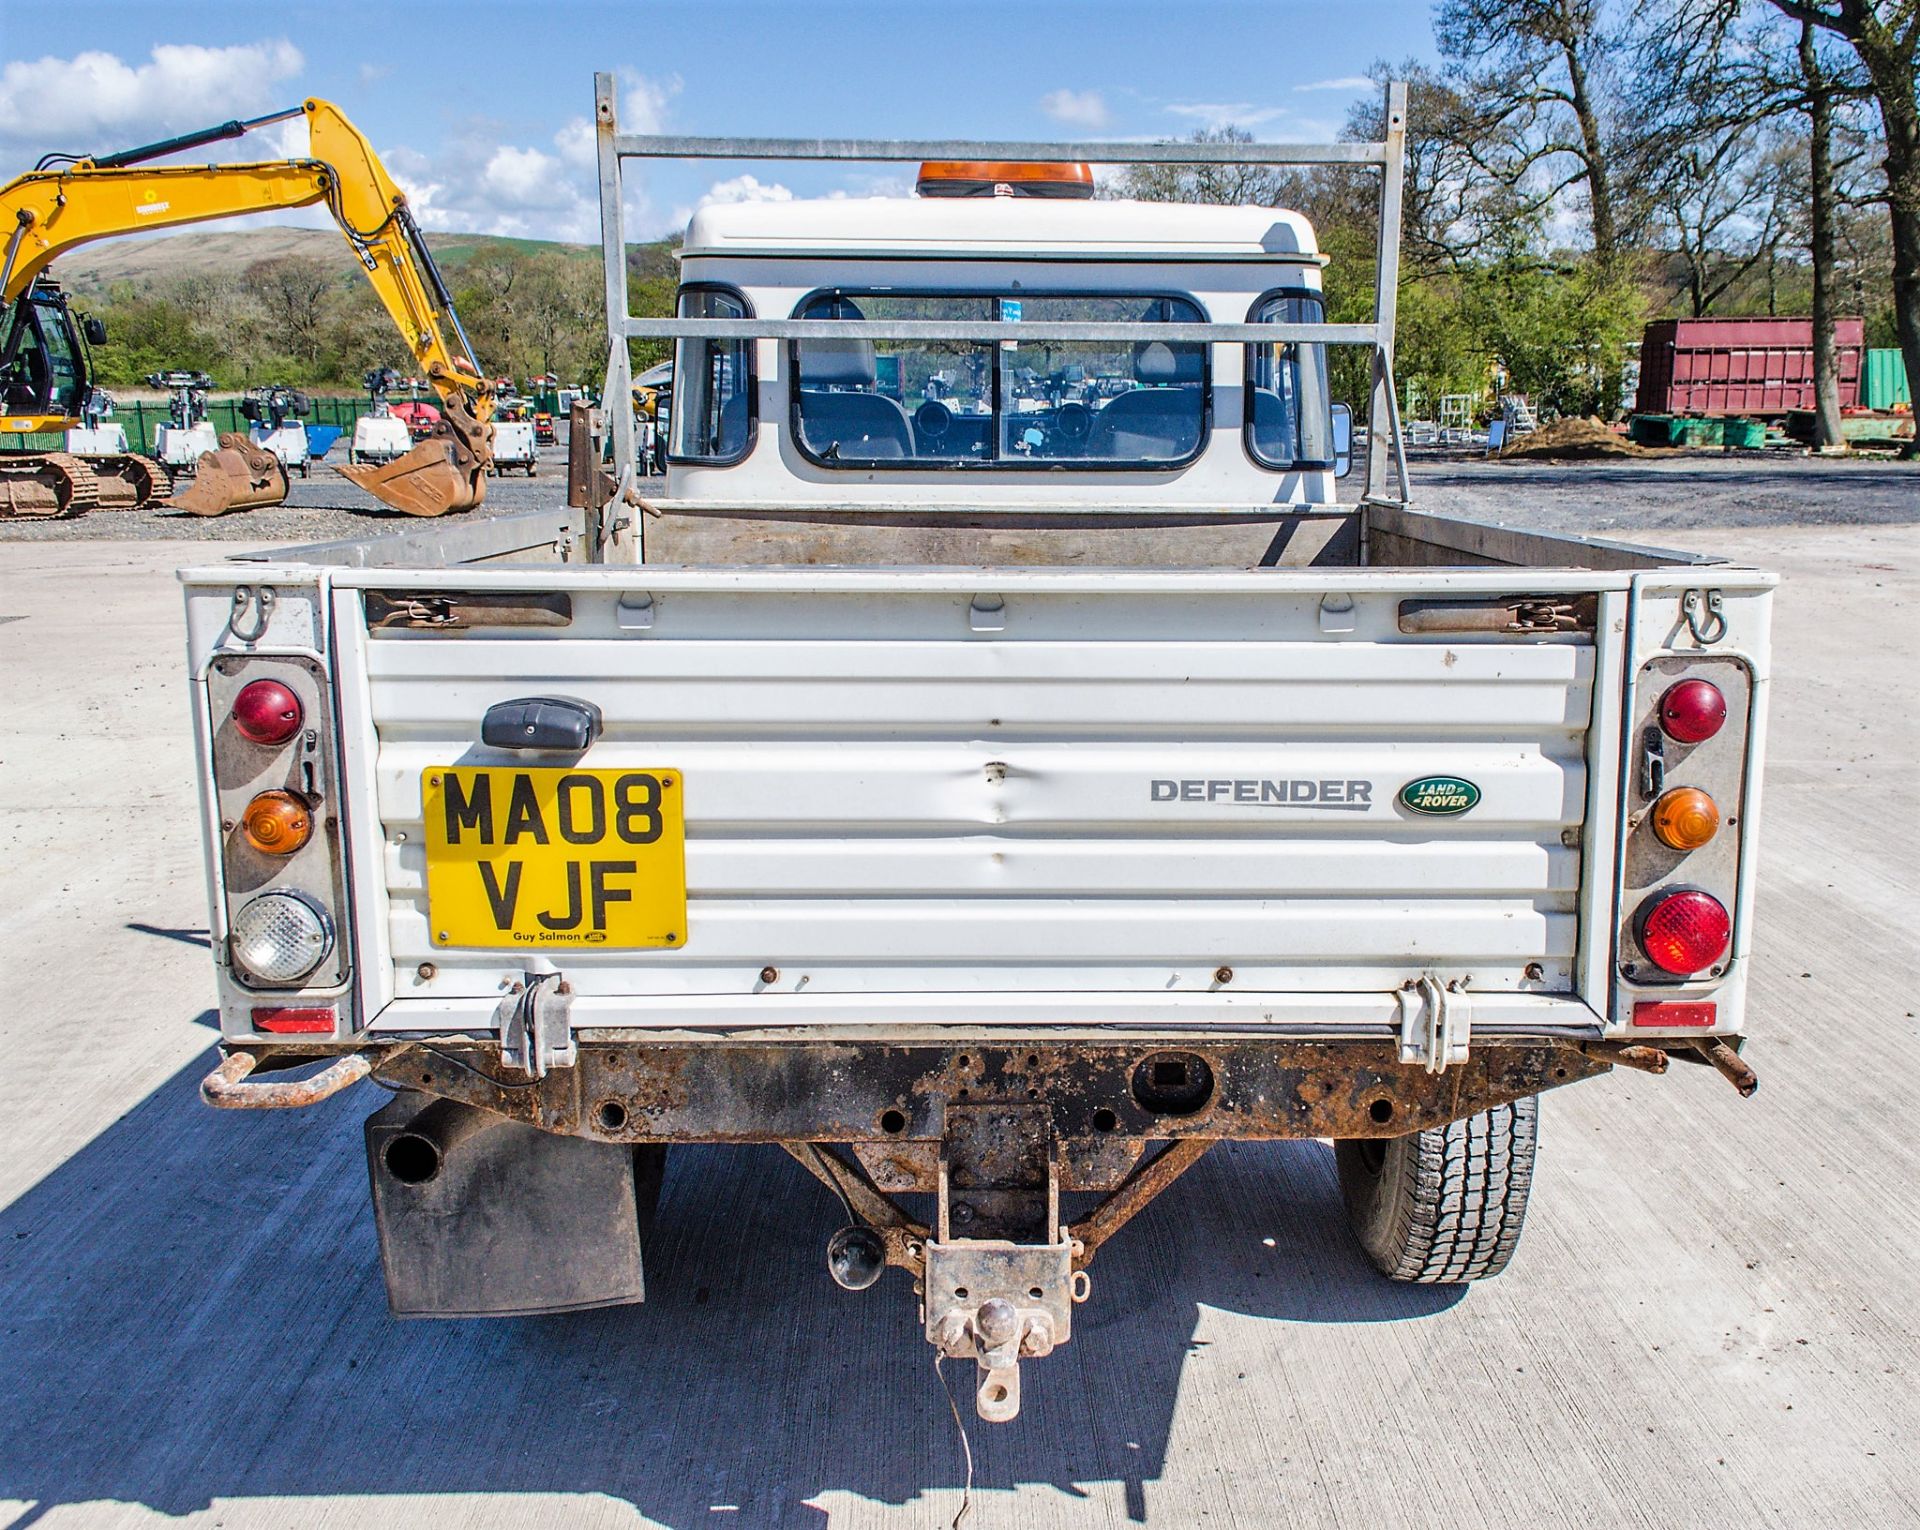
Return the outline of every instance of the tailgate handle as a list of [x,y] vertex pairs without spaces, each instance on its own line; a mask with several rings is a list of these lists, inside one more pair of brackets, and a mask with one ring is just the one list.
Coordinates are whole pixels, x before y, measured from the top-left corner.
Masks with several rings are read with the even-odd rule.
[[1402,633],[1465,633],[1534,634],[1594,631],[1597,617],[1597,597],[1591,594],[1572,598],[1513,596],[1479,600],[1407,600],[1400,603],[1398,627]]
[[572,624],[572,597],[567,592],[426,592],[415,594],[369,590],[365,596],[366,617],[370,629],[461,630],[476,626],[561,627]]
[[483,744],[493,748],[583,753],[597,739],[602,727],[602,713],[594,703],[568,698],[531,696],[498,703],[488,708],[483,718],[481,734]]

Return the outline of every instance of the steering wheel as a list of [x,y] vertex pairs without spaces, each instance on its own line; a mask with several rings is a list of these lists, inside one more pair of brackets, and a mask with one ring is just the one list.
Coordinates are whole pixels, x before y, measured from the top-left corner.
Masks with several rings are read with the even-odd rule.
[[950,408],[940,400],[928,398],[918,407],[913,417],[913,421],[916,437],[924,439],[929,445],[937,444],[945,436],[953,421],[953,414]]
[[1092,420],[1092,412],[1083,402],[1071,401],[1059,406],[1054,415],[1053,432],[1058,439],[1068,444],[1077,445],[1084,443],[1089,437]]

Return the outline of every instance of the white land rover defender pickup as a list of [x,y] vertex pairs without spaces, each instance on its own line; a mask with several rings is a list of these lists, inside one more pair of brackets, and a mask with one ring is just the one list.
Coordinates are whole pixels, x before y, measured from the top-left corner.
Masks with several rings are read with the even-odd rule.
[[[905,1270],[929,1342],[978,1365],[981,1414],[1017,1413],[1021,1362],[1069,1341],[1105,1241],[1220,1140],[1328,1139],[1359,1241],[1391,1279],[1458,1282],[1499,1273],[1520,1236],[1543,1091],[1616,1068],[1696,1062],[1751,1090],[1743,1045],[1772,576],[1707,560],[1418,512],[1408,504],[1391,369],[1405,92],[1389,91],[1384,141],[1329,146],[808,142],[625,136],[604,75],[597,100],[610,348],[605,400],[628,400],[630,338],[676,341],[667,489],[642,497],[631,413],[575,428],[574,506],[262,556],[184,574],[224,1057],[203,1091],[219,1107],[297,1107],[370,1076],[389,1087],[365,1132],[387,1290],[399,1315],[521,1314],[641,1300],[643,1242],[668,1147],[717,1142],[777,1145],[834,1191],[830,1272],[850,1289]],[[624,165],[648,156],[924,161],[919,197],[711,206],[687,229],[677,318],[628,316],[620,191]],[[1086,160],[1369,165],[1380,174],[1382,226],[1374,322],[1326,324],[1313,229],[1288,211],[1093,200]],[[1347,411],[1328,397],[1328,345],[1365,346],[1374,378],[1362,492],[1346,499]]]

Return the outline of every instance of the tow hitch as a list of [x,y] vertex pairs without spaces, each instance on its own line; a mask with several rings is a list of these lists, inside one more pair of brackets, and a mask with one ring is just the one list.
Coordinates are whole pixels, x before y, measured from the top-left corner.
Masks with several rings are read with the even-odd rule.
[[1041,1107],[951,1107],[939,1163],[936,1238],[926,1246],[921,1305],[926,1337],[945,1357],[975,1360],[980,1372],[976,1396],[978,1415],[990,1422],[1010,1422],[1020,1411],[1020,1359],[1043,1357],[1071,1337],[1072,1306],[1090,1293],[1090,1278],[1073,1264],[1078,1245],[1059,1217],[1059,1163],[1048,1110]]

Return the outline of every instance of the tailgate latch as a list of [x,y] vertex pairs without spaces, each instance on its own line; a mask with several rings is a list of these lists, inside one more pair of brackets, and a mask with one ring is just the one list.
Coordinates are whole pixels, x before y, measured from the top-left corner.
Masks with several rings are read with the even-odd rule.
[[571,987],[558,971],[528,972],[502,1001],[497,1011],[503,1060],[536,1078],[542,1078],[553,1068],[573,1067],[577,1061],[577,1050],[571,1028]]
[[1429,1074],[1439,1074],[1452,1064],[1466,1062],[1469,1055],[1471,1024],[1471,1000],[1462,978],[1445,985],[1432,973],[1404,985],[1397,993],[1400,1021],[1400,1063],[1422,1065]]

